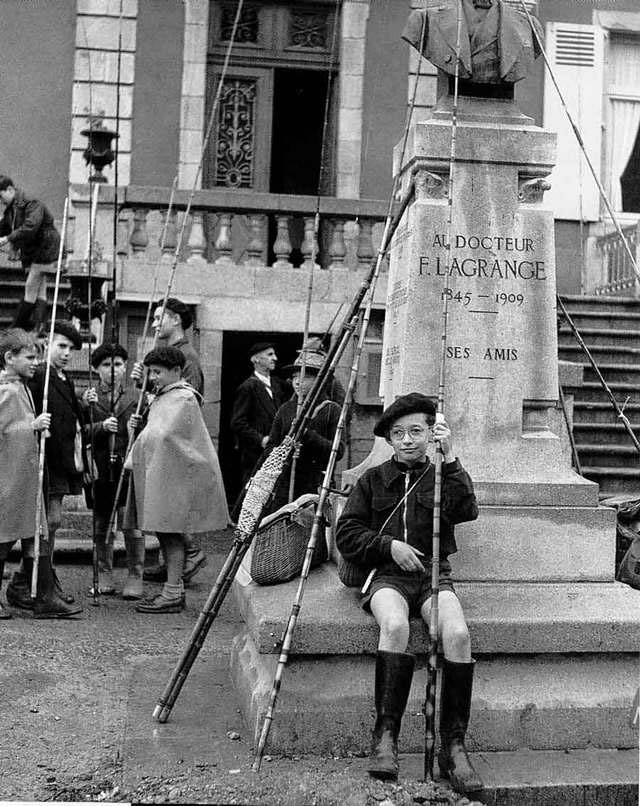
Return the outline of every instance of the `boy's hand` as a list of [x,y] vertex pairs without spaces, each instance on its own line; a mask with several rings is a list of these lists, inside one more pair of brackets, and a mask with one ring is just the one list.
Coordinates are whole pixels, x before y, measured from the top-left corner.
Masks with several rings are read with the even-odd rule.
[[106,431],[113,433],[117,433],[118,429],[118,421],[115,416],[111,416],[102,422],[102,428]]
[[134,433],[135,433],[142,427],[143,419],[142,415],[132,414],[128,421],[128,429]]
[[98,402],[98,396],[97,391],[93,388],[88,388],[83,394],[83,402],[88,405],[90,405]]
[[453,447],[451,431],[445,421],[443,420],[440,422],[436,422],[433,427],[433,438],[435,442],[440,444],[444,459],[447,463],[455,460],[455,456],[453,452]]
[[394,539],[391,544],[391,555],[393,560],[402,570],[410,572],[413,571],[424,571],[425,569],[419,557],[424,555],[421,551],[402,541]]
[[34,431],[42,432],[50,429],[51,423],[51,413],[42,413],[33,421],[32,426]]
[[143,379],[144,375],[144,364],[141,362],[135,362],[132,369],[131,374],[131,378],[137,383],[141,383]]

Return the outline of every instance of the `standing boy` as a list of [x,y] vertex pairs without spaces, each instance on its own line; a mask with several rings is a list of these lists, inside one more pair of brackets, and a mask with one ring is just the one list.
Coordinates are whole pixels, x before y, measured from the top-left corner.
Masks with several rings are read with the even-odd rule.
[[[108,534],[109,523],[128,442],[128,420],[137,408],[138,396],[133,389],[125,387],[127,352],[120,344],[102,344],[91,354],[91,364],[98,376],[98,386],[87,390],[83,396],[86,443],[90,447],[97,474],[92,484],[93,498],[91,503],[94,513],[98,560],[99,592],[104,595],[112,595],[115,591],[112,574],[113,564],[113,532]],[[124,529],[128,574],[122,593],[124,599],[141,599],[143,590],[143,572],[145,552],[144,537],[137,529]],[[118,506],[124,506],[127,486],[123,485]]]
[[[175,613],[185,608],[184,586],[182,577],[185,551],[184,534],[225,528],[229,518],[217,455],[203,419],[197,394],[193,388],[181,378],[185,360],[183,353],[177,347],[163,347],[152,350],[145,356],[144,363],[148,368],[150,385],[155,396],[150,406],[146,423],[134,443],[125,467],[132,470],[125,525],[157,533],[167,570],[167,579],[160,595],[138,604],[136,610],[148,613]],[[141,428],[143,418],[134,414],[130,419],[131,429]]]
[[[30,583],[34,559],[34,537],[38,488],[39,449],[37,435],[51,427],[52,417],[48,412],[36,416],[33,398],[26,384],[33,377],[37,364],[37,354],[33,338],[23,330],[15,328],[0,334],[0,461],[0,583],[1,587],[5,561],[14,542],[21,539],[26,581]],[[46,540],[40,540],[36,599],[30,603],[35,618],[65,618],[80,613],[83,608],[64,602],[57,593],[50,561],[49,546]],[[0,604],[0,619],[10,618],[10,614]]]
[[470,638],[462,609],[453,587],[448,556],[456,551],[454,524],[476,519],[478,512],[472,481],[453,452],[451,433],[445,422],[436,423],[434,402],[421,393],[411,393],[400,397],[383,412],[374,429],[374,435],[384,437],[394,450],[393,458],[363,473],[352,491],[337,525],[337,546],[345,559],[365,568],[378,569],[361,605],[373,615],[380,628],[376,662],[375,687],[376,719],[369,772],[377,778],[396,779],[398,774],[397,740],[410,689],[415,657],[407,652],[410,615],[419,615],[428,625],[431,605],[431,583],[430,562],[432,551],[435,468],[426,455],[430,439],[439,443],[443,453],[441,515],[440,590],[438,601],[438,629],[444,654],[441,702],[439,767],[442,774],[448,776],[455,791],[468,794],[482,789],[482,782],[469,761],[464,743],[470,711],[474,662],[471,657]]

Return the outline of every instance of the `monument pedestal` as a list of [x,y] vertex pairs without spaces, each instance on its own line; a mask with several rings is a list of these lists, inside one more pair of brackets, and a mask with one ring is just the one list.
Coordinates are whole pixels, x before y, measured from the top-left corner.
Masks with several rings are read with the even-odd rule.
[[[453,434],[454,450],[473,479],[480,507],[479,520],[455,527],[459,552],[450,557],[477,661],[468,745],[472,750],[499,751],[519,749],[636,748],[631,706],[637,689],[640,612],[637,592],[614,581],[615,512],[598,506],[598,486],[572,471],[558,413],[554,221],[543,196],[555,157],[555,135],[537,128],[508,101],[460,98],[451,243],[447,235],[447,197],[451,140],[450,101],[445,98],[430,120],[413,125],[404,165],[397,165],[405,186],[414,181],[417,194],[396,234],[391,253],[380,390],[387,406],[399,395],[414,391],[436,396],[438,385],[443,294],[448,296],[444,411]],[[331,562],[310,575],[268,742],[274,752],[366,753],[374,720],[373,689],[377,626],[359,607],[357,593],[342,586]],[[247,628],[235,638],[232,654],[233,677],[250,731],[258,734],[271,689],[281,639],[297,588],[298,580],[270,588],[234,586]],[[413,622],[409,650],[417,654],[418,664],[399,743],[404,752],[421,751],[427,641],[423,623]],[[365,465],[385,460],[390,451],[379,439]]]

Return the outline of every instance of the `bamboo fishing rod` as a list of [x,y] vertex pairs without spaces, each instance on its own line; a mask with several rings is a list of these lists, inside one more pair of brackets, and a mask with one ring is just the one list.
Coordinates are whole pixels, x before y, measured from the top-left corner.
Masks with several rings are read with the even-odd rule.
[[[436,442],[434,467],[434,492],[431,570],[431,602],[429,628],[429,648],[424,706],[425,722],[424,751],[424,777],[427,782],[433,782],[435,778],[434,770],[436,730],[435,729],[439,619],[440,542],[443,452],[440,442]],[[461,0],[457,0],[456,40],[449,168],[449,177],[447,201],[447,225],[446,244],[448,269],[451,257],[451,248],[456,155],[456,145],[462,13]],[[436,417],[436,424],[444,422],[444,401],[446,374],[446,355],[449,290],[449,270],[444,273],[442,297],[442,330],[440,342],[439,376]]]
[[[40,435],[38,470],[38,485],[37,489],[34,540],[34,558],[31,582],[31,597],[35,598],[37,594],[38,569],[40,553],[40,542],[48,533],[43,489],[45,461],[46,440],[50,434],[47,430],[43,430]],[[42,407],[41,413],[48,414],[48,397],[51,368],[51,354],[59,292],[64,249],[66,240],[69,208],[69,195],[64,201],[63,218],[56,270],[51,318],[47,348]]]
[[[300,372],[300,386],[302,387],[305,378],[307,361],[306,346],[309,338],[310,318],[314,280],[314,273],[319,245],[318,243],[320,224],[320,200],[324,177],[327,147],[327,131],[330,107],[331,91],[334,75],[333,64],[337,40],[338,22],[343,0],[339,0],[335,7],[331,51],[331,63],[328,70],[321,143],[320,169],[318,179],[310,262],[302,346],[302,350],[300,354],[301,363]],[[293,501],[295,494],[295,481],[297,464],[301,446],[296,444],[291,465],[288,498],[289,502]],[[298,415],[301,407],[301,397],[298,397]]]
[[387,234],[382,243],[379,252],[354,297],[341,326],[339,335],[331,346],[309,392],[303,401],[300,415],[295,417],[283,442],[274,448],[250,482],[236,527],[233,544],[179,660],[154,709],[153,718],[162,723],[166,722],[231,585],[239,567],[259,527],[263,512],[271,498],[276,484],[290,460],[294,444],[305,432],[321,390],[334,371],[356,328],[360,313],[360,308],[375,276],[382,257],[386,255],[395,232],[408,206],[414,197],[414,187],[412,183],[400,203],[394,216],[386,229]]
[[[174,251],[168,280],[160,307],[159,323],[161,324],[164,318],[168,299],[172,289],[183,244],[183,240],[196,192],[199,185],[205,157],[209,145],[214,124],[218,111],[225,80],[228,72],[231,55],[244,5],[244,0],[238,0],[236,11],[229,41],[220,75],[201,150],[199,161],[185,209]],[[117,515],[118,502],[123,486],[125,475],[125,464],[131,452],[136,436],[135,430],[131,430],[128,441],[125,454],[125,460],[119,475],[116,493],[108,525],[107,536],[114,532]],[[145,398],[147,382],[147,369],[144,368],[141,386],[135,413],[136,418],[140,416]],[[152,346],[152,350],[156,346],[159,336],[159,327],[155,332]],[[167,223],[170,218],[167,214]],[[173,200],[173,188],[171,197]]]

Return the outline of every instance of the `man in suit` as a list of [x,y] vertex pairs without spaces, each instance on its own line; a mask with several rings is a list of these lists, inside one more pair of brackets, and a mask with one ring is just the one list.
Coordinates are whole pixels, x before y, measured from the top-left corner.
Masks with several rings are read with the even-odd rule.
[[[462,4],[459,78],[474,84],[489,84],[510,85],[524,78],[530,71],[534,60],[541,52],[535,32],[542,39],[542,29],[537,19],[533,18],[534,32],[525,13],[498,0],[459,0]],[[457,27],[457,0],[446,0],[440,5],[413,11],[410,15],[402,37],[423,54],[429,61],[449,75],[455,75]]]
[[[74,384],[66,371],[72,349],[80,349],[82,345],[80,334],[69,321],[57,320],[54,324],[53,339],[50,348],[50,371],[47,408],[51,416],[50,435],[47,439],[45,448],[48,540],[52,565],[54,556],[55,536],[62,519],[62,503],[65,495],[77,495],[82,493],[83,456],[82,445],[83,416],[81,406],[76,396]],[[28,580],[19,572],[14,577],[7,590],[7,597],[11,604],[28,609],[34,608],[29,596]],[[29,383],[37,415],[42,412],[45,384],[46,364],[42,363],[36,370]],[[75,599],[63,593],[55,575],[56,586],[61,597],[70,605]]]
[[244,484],[249,480],[267,442],[276,412],[288,396],[285,385],[271,374],[277,363],[277,357],[273,343],[258,342],[249,349],[248,356],[254,368],[253,375],[246,379],[237,389],[231,422],[231,428],[238,442]]

